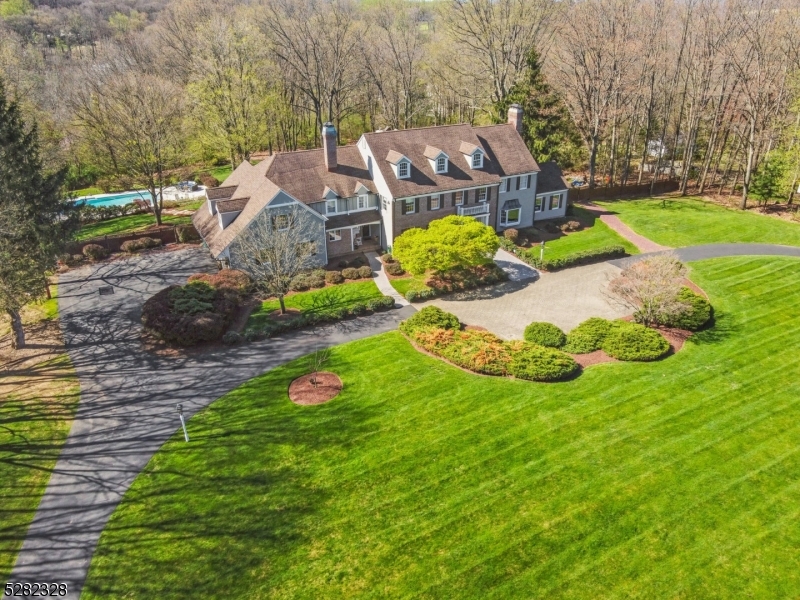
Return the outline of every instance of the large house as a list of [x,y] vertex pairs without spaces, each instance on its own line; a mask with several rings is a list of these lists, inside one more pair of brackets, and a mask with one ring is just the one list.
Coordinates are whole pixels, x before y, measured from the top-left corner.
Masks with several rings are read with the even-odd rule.
[[254,165],[243,161],[220,187],[207,190],[208,201],[193,215],[193,222],[215,259],[227,264],[238,237],[258,218],[274,224],[282,222],[278,215],[302,208],[314,216],[306,241],[315,244],[320,264],[334,263],[339,255],[379,248],[391,250],[393,240],[409,228],[426,226],[430,221],[452,214],[472,217],[500,231],[510,227],[528,227],[539,221],[565,216],[568,187],[556,163],[537,164],[521,138],[522,108],[512,104],[505,124],[476,127],[464,124],[362,134],[356,145],[337,147],[335,127],[327,122],[322,130],[323,148],[276,154]]

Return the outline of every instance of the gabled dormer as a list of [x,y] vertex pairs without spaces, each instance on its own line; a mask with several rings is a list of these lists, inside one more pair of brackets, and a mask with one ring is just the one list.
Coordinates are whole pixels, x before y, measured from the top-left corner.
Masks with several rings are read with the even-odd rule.
[[404,155],[392,150],[387,155],[386,159],[390,164],[397,179],[405,179],[410,178],[411,166],[411,162],[409,158]]
[[483,168],[484,152],[482,148],[473,144],[466,142],[462,142],[459,149],[464,156],[468,166],[471,169],[479,169]]
[[325,214],[328,215],[335,214],[338,212],[337,201],[339,197],[332,189],[326,186],[323,192],[323,198],[325,201]]
[[448,172],[449,162],[449,156],[443,151],[437,148],[427,145],[423,154],[427,158],[431,168],[435,174],[445,174]]

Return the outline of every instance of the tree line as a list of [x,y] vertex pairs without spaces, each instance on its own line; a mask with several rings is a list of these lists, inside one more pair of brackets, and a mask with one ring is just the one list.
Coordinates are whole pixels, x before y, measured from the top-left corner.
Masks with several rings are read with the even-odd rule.
[[447,0],[437,2],[322,0],[175,0],[149,12],[123,9],[109,16],[107,26],[93,28],[92,40],[58,50],[20,25],[20,14],[0,19],[0,70],[11,92],[39,125],[45,157],[52,165],[69,164],[67,180],[74,187],[95,181],[146,186],[156,195],[180,166],[199,164],[237,164],[257,152],[276,152],[319,146],[321,124],[333,121],[343,142],[352,142],[365,131],[467,122],[476,124],[502,122],[512,101],[524,105],[526,141],[537,160],[557,160],[564,168],[585,172],[589,185],[651,184],[670,178],[678,180],[682,192],[739,194],[743,208],[749,197],[791,196],[800,176],[800,10],[793,0]]

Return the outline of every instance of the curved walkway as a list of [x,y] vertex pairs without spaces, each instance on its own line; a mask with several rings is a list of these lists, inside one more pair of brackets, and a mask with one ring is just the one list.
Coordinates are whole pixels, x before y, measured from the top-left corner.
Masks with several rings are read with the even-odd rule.
[[617,233],[627,240],[632,243],[643,253],[653,253],[670,249],[669,247],[660,245],[645,237],[637,233],[624,223],[615,215],[596,205],[591,203],[585,203],[582,207],[598,214],[599,219]]
[[[256,343],[178,357],[163,357],[143,352],[140,341],[140,306],[146,298],[169,284],[183,283],[190,273],[216,270],[206,252],[195,248],[119,260],[69,272],[59,279],[59,311],[67,349],[81,384],[81,402],[69,434],[19,554],[10,582],[67,582],[70,599],[78,599],[100,534],[128,487],[158,449],[180,427],[175,408],[181,402],[188,418],[246,380],[312,351],[395,329],[400,321],[415,311],[410,307],[348,321],[310,331],[302,331]],[[98,295],[101,287],[112,288],[111,295]]]

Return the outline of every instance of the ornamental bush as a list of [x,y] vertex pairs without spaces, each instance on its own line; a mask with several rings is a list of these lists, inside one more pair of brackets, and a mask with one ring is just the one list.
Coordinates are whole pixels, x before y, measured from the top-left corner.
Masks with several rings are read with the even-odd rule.
[[177,239],[179,243],[193,243],[201,241],[201,237],[194,226],[190,224],[180,225],[176,226]]
[[533,322],[527,326],[524,332],[524,339],[529,342],[542,346],[552,348],[560,348],[566,343],[566,336],[562,330],[553,324],[545,322]]
[[625,361],[649,361],[656,360],[669,352],[670,346],[666,339],[655,330],[636,323],[621,321],[615,321],[602,343],[602,349],[612,357]]
[[620,245],[613,245],[589,250],[572,253],[560,258],[539,260],[539,248],[534,248],[526,252],[518,254],[523,260],[535,268],[547,271],[553,271],[570,267],[600,262],[611,259],[626,256],[626,251],[624,247]]
[[342,275],[345,279],[350,280],[354,280],[359,278],[358,269],[353,267],[349,267],[342,270]]
[[307,277],[307,282],[310,288],[315,289],[324,287],[326,283],[326,275],[324,270],[319,269],[311,272]]
[[518,240],[519,236],[519,231],[514,228],[509,228],[505,230],[504,229],[503,234],[504,238],[514,243]]
[[123,252],[130,253],[135,253],[145,249],[156,247],[161,245],[162,241],[159,238],[144,237],[131,240],[129,240],[122,243],[120,248]]
[[109,253],[103,246],[96,244],[87,244],[82,248],[82,252],[85,257],[90,259],[94,261],[101,260],[107,257]]
[[193,274],[188,278],[188,282],[201,281],[206,283],[217,289],[233,292],[240,295],[244,295],[251,289],[252,281],[250,277],[243,271],[232,269],[224,269],[214,274],[202,273]]
[[357,269],[358,274],[360,278],[371,278],[372,276],[372,272],[371,267],[367,266],[362,266]]
[[710,321],[713,314],[713,307],[705,298],[697,294],[687,287],[683,287],[678,295],[678,300],[688,305],[687,310],[677,315],[670,319],[666,319],[663,325],[671,327],[693,331],[697,331],[703,327]]
[[562,351],[525,342],[510,342],[511,350],[511,359],[507,366],[508,374],[521,379],[545,382],[563,380],[577,373],[580,367],[574,359]]
[[340,271],[328,271],[325,275],[325,281],[330,284],[340,284],[344,282],[344,278]]
[[306,291],[310,289],[310,284],[308,276],[304,273],[301,273],[292,278],[289,284],[290,291],[300,292],[301,291]]
[[574,354],[586,354],[601,349],[604,340],[612,326],[612,322],[598,317],[593,317],[583,322],[567,334],[566,338],[566,342],[562,349],[566,352]]
[[349,313],[354,316],[363,315],[368,309],[366,303],[359,302],[352,305],[349,310]]
[[393,276],[397,276],[404,275],[405,271],[399,262],[392,262],[384,265],[384,269],[388,274]]
[[446,330],[453,329],[460,329],[460,323],[457,317],[434,306],[428,306],[419,311],[409,318],[401,323],[399,327],[402,332],[409,335],[416,330],[426,328],[437,328]]
[[493,262],[489,264],[470,267],[456,267],[444,272],[437,272],[428,280],[427,285],[436,292],[445,293],[474,289],[479,286],[490,285],[507,279],[507,274]]

